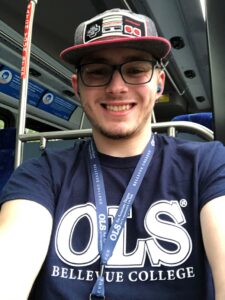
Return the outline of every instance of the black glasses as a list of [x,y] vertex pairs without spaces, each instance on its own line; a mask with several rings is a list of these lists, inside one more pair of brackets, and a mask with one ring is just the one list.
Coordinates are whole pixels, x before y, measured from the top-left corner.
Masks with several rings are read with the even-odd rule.
[[152,79],[153,73],[155,68],[160,68],[160,64],[156,61],[146,60],[138,60],[134,61],[126,62],[119,65],[114,65],[103,63],[92,63],[82,64],[76,68],[80,76],[82,81],[86,86],[91,87],[98,87],[108,85],[112,79],[114,71],[118,70],[124,82],[133,85],[137,85],[144,84],[148,82]]

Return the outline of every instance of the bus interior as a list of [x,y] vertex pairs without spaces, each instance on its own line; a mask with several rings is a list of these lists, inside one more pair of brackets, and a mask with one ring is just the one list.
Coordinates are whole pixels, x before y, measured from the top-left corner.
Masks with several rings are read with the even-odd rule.
[[[154,131],[175,136],[182,132],[184,138],[207,141],[215,139],[225,143],[225,111],[224,66],[225,40],[224,36],[225,12],[225,2],[221,0],[214,1],[210,0],[114,0],[52,1],[33,0],[35,7],[33,23],[31,51],[30,55],[29,78],[25,108],[20,106],[21,96],[21,75],[22,52],[24,41],[24,31],[28,2],[24,0],[17,1],[9,0],[0,0],[0,127],[0,135],[1,149],[5,149],[0,161],[6,161],[13,168],[18,166],[22,160],[37,155],[37,151],[43,150],[51,139],[55,144],[63,139],[67,144],[57,143],[62,147],[69,145],[70,140],[91,136],[90,124],[82,110],[79,100],[74,94],[71,84],[71,76],[74,71],[72,67],[61,60],[59,54],[65,48],[73,45],[74,30],[79,23],[107,9],[118,8],[128,9],[151,17],[156,24],[159,35],[163,36],[170,40],[172,47],[172,51],[168,61],[163,66],[167,76],[165,89],[163,95],[155,105],[152,127]],[[10,154],[5,150],[10,147]],[[5,176],[8,178],[10,172]]]

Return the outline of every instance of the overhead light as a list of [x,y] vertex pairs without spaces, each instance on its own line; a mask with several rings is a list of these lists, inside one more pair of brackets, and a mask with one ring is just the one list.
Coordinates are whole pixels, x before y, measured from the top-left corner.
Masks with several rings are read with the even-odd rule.
[[204,21],[206,21],[206,5],[205,0],[200,0],[201,7]]

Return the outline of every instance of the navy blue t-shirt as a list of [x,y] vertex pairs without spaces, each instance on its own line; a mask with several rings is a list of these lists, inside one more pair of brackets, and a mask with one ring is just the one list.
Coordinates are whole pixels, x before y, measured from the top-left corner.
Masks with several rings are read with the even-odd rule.
[[[201,208],[209,201],[225,194],[225,148],[218,142],[201,143],[184,141],[156,135],[155,139],[156,143],[155,153],[139,190],[113,254],[109,260],[106,270],[106,299],[121,300],[170,300],[179,299],[186,300],[214,300],[211,277],[203,246],[199,217]],[[99,269],[99,257],[97,241],[97,221],[92,183],[88,171],[88,141],[79,142],[71,149],[52,152],[47,150],[40,158],[27,161],[16,170],[1,195],[0,203],[14,199],[27,199],[40,203],[48,209],[54,218],[53,230],[48,254],[31,292],[29,300],[87,300],[95,282]],[[99,154],[106,189],[109,223],[111,223],[117,211],[120,201],[140,156],[120,158]]]

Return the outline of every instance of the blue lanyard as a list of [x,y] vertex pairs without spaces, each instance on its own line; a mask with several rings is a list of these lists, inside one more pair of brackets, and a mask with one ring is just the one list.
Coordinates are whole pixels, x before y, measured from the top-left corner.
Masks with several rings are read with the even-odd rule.
[[122,198],[117,212],[113,222],[109,230],[108,229],[108,221],[107,204],[104,183],[101,167],[94,142],[91,139],[89,146],[89,163],[96,205],[98,233],[98,249],[101,259],[101,266],[99,275],[91,293],[90,299],[105,299],[104,278],[104,268],[112,254],[116,244],[122,231],[131,207],[141,184],[153,156],[155,145],[153,133],[151,138],[139,160],[128,185]]

